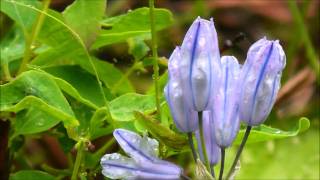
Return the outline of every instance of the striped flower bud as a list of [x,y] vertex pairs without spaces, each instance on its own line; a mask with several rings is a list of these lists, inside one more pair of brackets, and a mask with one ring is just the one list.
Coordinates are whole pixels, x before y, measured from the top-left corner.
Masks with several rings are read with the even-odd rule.
[[198,17],[193,23],[187,32],[182,43],[180,51],[180,58],[177,63],[179,68],[182,85],[182,91],[184,91],[184,95],[189,106],[195,111],[203,111],[210,108],[211,104],[210,97],[212,96],[213,82],[213,78],[216,70],[219,65],[220,61],[220,54],[219,52],[217,35],[212,18],[210,21]]
[[217,84],[215,90],[215,94],[213,100],[214,106],[213,104],[212,110],[213,124],[214,132],[217,144],[221,147],[229,147],[232,143],[236,136],[239,130],[240,121],[239,118],[239,96],[240,94],[239,87],[241,83],[239,80],[240,78],[240,66],[236,58],[232,56],[223,56],[221,59],[222,66],[221,73],[217,75]]
[[179,63],[181,60],[180,48],[178,46],[174,51],[169,59],[168,67],[169,73],[169,79],[168,83],[165,88],[164,93],[170,109],[172,116],[177,128],[182,132],[191,132],[195,131],[198,127],[198,116],[196,111],[192,110],[190,106],[186,103],[188,98],[186,95],[181,77],[183,73],[179,69]]
[[263,123],[269,114],[272,108],[276,98],[278,91],[280,87],[281,73],[285,66],[286,60],[285,54],[278,40],[274,41],[266,40],[268,39],[264,38],[258,41],[251,46],[247,54],[247,58],[245,63],[243,67],[243,71],[241,79],[241,83],[240,106],[240,119],[245,122],[250,126],[254,126]]

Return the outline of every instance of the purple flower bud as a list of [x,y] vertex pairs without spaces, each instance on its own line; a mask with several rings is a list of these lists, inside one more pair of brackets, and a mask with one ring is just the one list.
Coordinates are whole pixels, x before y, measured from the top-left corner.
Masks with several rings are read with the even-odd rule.
[[231,145],[237,134],[239,130],[240,121],[239,118],[239,98],[240,92],[238,88],[241,82],[239,81],[240,77],[240,66],[236,58],[232,56],[223,56],[221,59],[222,66],[221,73],[216,76],[217,80],[217,85],[214,91],[215,91],[213,101],[214,104],[212,108],[213,124],[214,132],[217,144],[221,147],[227,147]]
[[101,164],[103,169],[102,172],[106,177],[113,179],[179,179],[183,169],[172,163],[158,159],[156,156],[158,151],[158,143],[156,140],[145,137],[142,137],[135,133],[127,130],[121,129],[116,129],[113,134],[115,138],[121,147],[131,158],[126,157],[117,153],[107,154],[101,158]]
[[[211,111],[203,111],[203,124],[204,138],[206,146],[206,153],[207,151],[209,161],[211,165],[214,165],[218,163],[220,159],[220,148],[216,143],[214,135],[214,129],[212,119],[212,115]],[[199,152],[200,152],[200,158],[204,163],[204,157],[202,153],[203,152],[202,149],[200,141],[200,134],[198,129],[195,134],[197,139]]]
[[248,125],[253,126],[263,123],[269,114],[275,101],[280,85],[281,73],[285,66],[285,60],[286,62],[285,54],[278,40],[274,41],[270,41],[265,38],[258,41],[251,46],[248,52],[246,61],[243,67],[243,71],[241,79],[242,87],[240,98],[240,119],[248,124]]
[[182,83],[182,90],[186,99],[186,103],[195,111],[203,111],[207,109],[211,106],[210,98],[212,94],[213,84],[213,78],[216,67],[220,62],[220,55],[218,45],[217,35],[212,18],[210,21],[198,17],[193,23],[186,34],[183,41],[180,51],[180,57],[177,62],[177,66],[179,67],[181,83]]
[[183,83],[181,77],[181,73],[179,69],[179,63],[181,60],[181,56],[179,46],[174,51],[169,59],[168,67],[169,71],[169,80],[164,90],[165,96],[171,111],[172,116],[177,128],[183,132],[191,132],[195,131],[198,127],[198,116],[196,111],[192,110],[190,106],[186,103],[188,98],[183,90]]

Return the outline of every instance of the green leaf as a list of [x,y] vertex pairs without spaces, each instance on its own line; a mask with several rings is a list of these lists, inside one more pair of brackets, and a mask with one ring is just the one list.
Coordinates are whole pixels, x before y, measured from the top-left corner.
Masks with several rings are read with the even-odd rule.
[[86,1],[88,0],[76,0],[69,6],[66,9],[63,13],[66,22],[72,29],[78,33],[81,38],[85,43],[88,48],[96,38],[96,36],[98,33],[100,29],[100,22],[99,22],[102,18],[104,14],[106,5],[106,1],[104,0]]
[[18,173],[11,174],[9,179],[12,180],[54,180],[55,178],[55,177],[45,172],[36,170],[23,170],[21,171],[16,172]]
[[111,101],[109,106],[112,117],[115,121],[132,121],[135,119],[134,112],[137,111],[145,113],[149,113],[155,111],[155,99],[153,96],[137,94],[135,93],[129,93],[124,95],[123,95]]
[[9,64],[12,61],[22,58],[23,54],[24,54],[25,42],[23,35],[23,34],[20,29],[19,29],[14,26],[11,31],[9,31],[6,35],[1,41],[0,45],[1,51],[1,63],[3,63],[5,62]]
[[142,38],[136,37],[138,38],[132,38],[128,39],[128,43],[129,47],[128,52],[133,56],[135,60],[139,60],[146,56],[150,49],[146,44]]
[[[123,42],[129,38],[140,36],[150,38],[150,25],[149,8],[143,7],[145,8],[140,8],[130,11],[126,14],[114,17],[109,18],[109,17],[102,21],[103,26],[109,29],[102,30],[100,34],[95,42],[92,47],[93,49],[97,49],[97,48],[115,43]],[[156,30],[161,30],[171,25],[173,21],[172,14],[169,10],[163,9],[158,9],[156,8],[154,12],[155,20]]]
[[85,102],[85,104],[95,108],[100,107],[104,105],[103,96],[99,90],[99,86],[94,76],[90,74],[79,66],[70,66],[66,65],[68,66],[59,66],[42,69],[54,76],[57,83],[60,87],[61,88],[69,94],[74,97],[81,102]]
[[[13,81],[4,85],[0,85],[1,94],[0,107],[1,111],[14,112],[18,112],[22,110],[27,109],[21,118],[17,118],[17,120],[24,120],[15,123],[18,125],[15,128],[15,134],[32,133],[40,132],[49,129],[62,120],[66,128],[69,129],[78,125],[78,122],[73,113],[67,101],[54,80],[44,73],[33,71],[27,71],[19,76]],[[39,121],[39,119],[43,119],[43,121]]]
[[[108,88],[109,88],[116,84],[119,80],[123,78],[123,73],[112,64],[105,61],[100,60],[94,57],[91,57],[92,61],[97,71],[100,78],[105,84]],[[116,94],[122,94],[135,91],[132,85],[129,80],[126,77],[123,82],[121,84],[116,91]],[[93,70],[91,65],[90,67],[90,62],[87,61],[83,59],[78,59],[75,63],[79,64],[82,68],[93,74]]]
[[160,124],[154,119],[148,116],[147,116],[140,112],[135,112],[136,119],[137,125],[142,126],[155,137],[167,146],[174,149],[180,150],[187,147],[187,140],[185,136],[176,133],[170,129]]
[[[3,0],[2,2],[1,0],[1,5],[0,7],[2,12],[9,16],[12,19],[19,24],[25,34],[27,35],[30,33],[33,23],[34,23],[37,16],[37,13],[30,11],[26,8],[21,8],[21,6],[15,4],[7,0]],[[38,1],[34,0],[29,0],[31,1],[22,1],[19,3],[31,5],[36,7],[40,7],[40,3]]]
[[[263,141],[268,141],[268,140],[285,138],[295,136],[302,132],[306,131],[309,127],[310,123],[308,119],[304,117],[300,118],[298,123],[295,128],[289,131],[285,131],[266,126],[267,125],[261,125],[252,129],[248,139],[246,143],[255,143]],[[234,144],[240,144],[246,130],[242,129],[237,136],[235,141]]]

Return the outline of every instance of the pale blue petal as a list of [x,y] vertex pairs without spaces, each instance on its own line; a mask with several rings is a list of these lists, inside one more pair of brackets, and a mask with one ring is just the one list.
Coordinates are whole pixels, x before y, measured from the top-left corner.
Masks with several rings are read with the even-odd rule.
[[247,58],[243,68],[243,72],[241,80],[242,84],[242,88],[240,98],[240,116],[241,120],[245,122],[249,125],[258,125],[264,122],[271,110],[276,96],[280,86],[280,79],[282,71],[285,66],[286,61],[284,52],[281,46],[278,41],[270,41],[264,38],[258,41],[251,46],[248,52]]
[[217,37],[213,22],[209,21],[199,18],[197,18],[191,26],[186,34],[180,50],[181,56],[181,60],[179,64],[179,68],[183,85],[183,91],[185,92],[185,96],[188,97],[187,101],[188,105],[192,107],[196,111],[202,111],[206,109],[210,106],[210,98],[212,91],[212,79],[214,75],[216,65],[219,64],[219,53],[217,41]]
[[195,131],[198,127],[197,117],[197,113],[189,106],[187,102],[187,98],[190,98],[186,95],[186,91],[183,88],[185,87],[182,82],[181,75],[179,68],[179,62],[181,61],[180,52],[179,48],[176,48],[173,53],[169,59],[169,65],[168,63],[169,73],[169,80],[164,90],[164,93],[169,106],[174,121],[178,129],[183,132],[191,132]]
[[217,82],[217,86],[216,86],[212,111],[213,120],[215,132],[216,142],[220,147],[227,147],[231,145],[237,134],[239,130],[240,121],[239,118],[239,94],[240,96],[239,86],[242,84],[239,80],[241,71],[240,66],[236,58],[232,56],[223,56],[221,59],[222,65],[222,69],[221,78]]
[[103,175],[109,178],[114,179],[179,179],[181,172],[181,168],[171,163],[159,160],[154,164],[148,167],[141,166],[141,164],[136,163],[133,159],[125,157],[117,153],[107,154],[101,159],[102,171]]
[[123,150],[138,163],[142,163],[147,165],[151,163],[156,160],[156,157],[152,156],[150,153],[150,149],[145,149],[145,145],[143,149],[140,145],[143,145],[142,137],[137,134],[133,132],[123,129],[118,129],[114,130],[113,135]]

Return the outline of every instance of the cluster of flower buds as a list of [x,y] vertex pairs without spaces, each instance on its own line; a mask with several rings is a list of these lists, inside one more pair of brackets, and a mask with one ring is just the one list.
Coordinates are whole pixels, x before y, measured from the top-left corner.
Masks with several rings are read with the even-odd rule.
[[244,122],[249,126],[255,126],[264,122],[269,114],[275,101],[280,85],[281,73],[285,65],[285,54],[278,40],[272,41],[265,38],[259,40],[252,45],[249,50],[244,65],[240,65],[235,57],[231,56],[224,56],[220,57],[217,35],[213,20],[208,21],[198,17],[193,23],[187,33],[181,46],[176,48],[169,59],[168,65],[169,75],[169,80],[164,90],[166,99],[170,108],[172,116],[177,128],[183,132],[195,132],[199,129],[197,112],[204,112],[203,118],[204,130],[204,138],[207,143],[207,151],[211,164],[216,163],[219,156],[219,150],[216,150],[216,146],[223,148],[230,147],[239,130],[240,122]]
[[[208,155],[208,160],[211,165],[217,164],[220,158],[220,150],[231,146],[239,130],[241,120],[249,126],[255,126],[264,122],[269,114],[275,101],[280,85],[281,73],[285,65],[285,55],[281,46],[278,41],[270,41],[265,38],[261,39],[252,45],[247,54],[247,59],[242,67],[234,56],[220,56],[217,35],[213,20],[208,21],[198,17],[190,27],[181,46],[176,48],[169,59],[168,67],[169,73],[169,80],[165,88],[165,96],[171,111],[172,116],[177,128],[183,133],[195,133],[199,143],[200,139],[198,112],[202,112],[202,126],[205,146],[198,145],[201,160],[204,161],[204,156],[201,152],[204,146]],[[131,158],[126,157],[116,153],[105,155],[101,160],[104,175],[112,179],[178,179],[182,174],[182,169],[171,163],[157,158],[158,141],[145,137],[141,137],[137,134],[123,129],[116,129],[113,134],[120,146]]]

